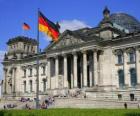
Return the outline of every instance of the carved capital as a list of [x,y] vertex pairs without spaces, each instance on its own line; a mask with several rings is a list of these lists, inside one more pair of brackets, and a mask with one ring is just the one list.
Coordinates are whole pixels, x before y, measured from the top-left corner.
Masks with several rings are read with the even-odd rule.
[[98,49],[95,48],[91,51],[95,52],[98,52]]
[[46,63],[40,63],[40,65],[41,67],[46,66]]
[[22,66],[21,69],[24,70],[28,67],[25,66]]
[[30,65],[28,65],[27,68],[29,68],[29,69],[33,67]]
[[87,50],[84,50],[84,48],[81,52],[81,53],[86,54],[87,54]]
[[33,68],[31,67],[36,68],[37,68],[37,64],[35,64],[30,67],[28,68]]
[[75,51],[71,53],[73,54],[71,55],[77,55],[77,52]]
[[140,52],[140,46],[139,45],[135,47],[136,50]]
[[68,54],[67,53],[63,53],[62,55],[63,57],[67,57]]

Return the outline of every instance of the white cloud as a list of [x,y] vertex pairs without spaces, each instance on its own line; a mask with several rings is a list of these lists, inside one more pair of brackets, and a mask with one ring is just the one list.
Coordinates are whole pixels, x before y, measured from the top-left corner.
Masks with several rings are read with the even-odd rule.
[[[84,22],[76,19],[72,19],[74,20],[63,20],[59,22],[60,28],[61,26],[60,31],[61,33],[65,31],[66,30],[73,30],[71,31],[75,30],[87,27],[92,27],[88,25]],[[43,34],[43,38],[48,41],[52,40],[50,37],[45,34]],[[49,43],[48,42],[48,44],[49,44]]]
[[[0,83],[3,78],[3,65],[1,63],[3,61],[4,57],[5,51],[0,51],[0,81]],[[0,87],[0,98],[1,96],[1,85]]]
[[0,80],[3,78],[3,65],[1,63],[3,61],[4,57],[5,51],[0,51]]
[[0,63],[2,61],[4,57],[5,51],[0,51]]
[[60,32],[63,32],[68,29],[69,30],[76,30],[82,28],[89,27],[91,27],[84,22],[76,19],[72,20],[63,20],[59,22],[61,29],[60,27]]

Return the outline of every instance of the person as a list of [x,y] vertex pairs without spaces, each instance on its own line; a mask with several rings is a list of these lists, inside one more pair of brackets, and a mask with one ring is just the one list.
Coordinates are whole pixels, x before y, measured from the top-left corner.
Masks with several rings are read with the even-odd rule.
[[27,104],[26,103],[25,108],[31,110],[31,107]]
[[127,103],[125,101],[124,106],[124,108],[127,109]]
[[45,109],[46,107],[46,103],[44,101],[41,106],[41,109]]
[[6,108],[5,104],[4,106],[3,106],[5,110]]
[[48,108],[46,103],[44,101],[41,106],[41,109],[47,109]]

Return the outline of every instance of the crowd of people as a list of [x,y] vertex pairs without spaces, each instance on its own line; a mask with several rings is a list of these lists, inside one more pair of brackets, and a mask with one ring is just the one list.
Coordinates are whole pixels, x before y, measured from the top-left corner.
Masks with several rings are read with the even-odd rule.
[[50,95],[48,98],[43,101],[41,105],[41,109],[47,109],[48,107],[53,105],[55,100],[54,101],[54,97],[50,97]]
[[17,105],[15,104],[7,104],[2,107],[5,109],[9,109],[17,107]]

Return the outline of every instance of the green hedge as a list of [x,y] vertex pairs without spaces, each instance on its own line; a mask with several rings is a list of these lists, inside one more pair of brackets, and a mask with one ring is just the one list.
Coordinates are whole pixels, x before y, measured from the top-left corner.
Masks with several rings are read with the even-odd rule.
[[140,110],[138,109],[47,109],[45,110],[1,110],[0,112],[0,116],[140,116]]

